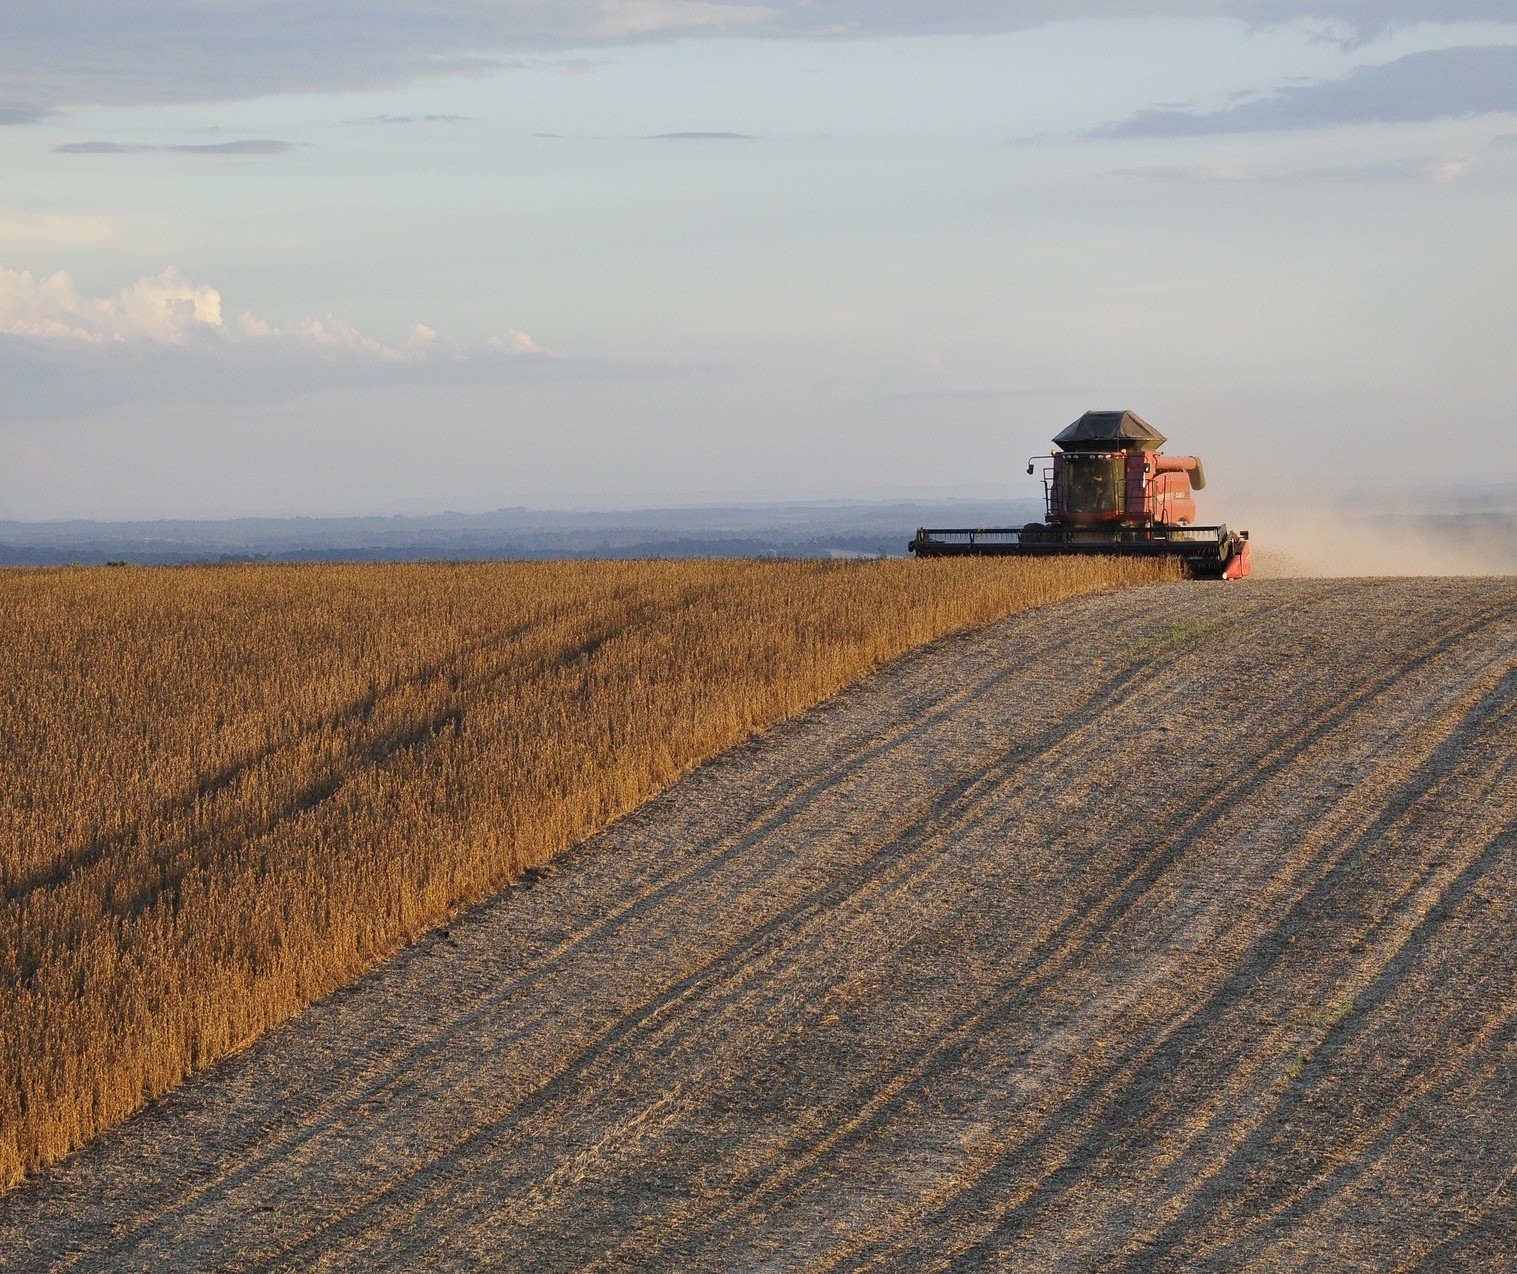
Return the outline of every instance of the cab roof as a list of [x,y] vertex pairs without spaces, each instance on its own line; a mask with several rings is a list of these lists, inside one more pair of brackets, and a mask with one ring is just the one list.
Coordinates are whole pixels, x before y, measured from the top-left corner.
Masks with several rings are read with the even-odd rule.
[[1095,450],[1158,450],[1167,440],[1165,436],[1133,412],[1122,410],[1088,411],[1053,438],[1054,444],[1066,451]]

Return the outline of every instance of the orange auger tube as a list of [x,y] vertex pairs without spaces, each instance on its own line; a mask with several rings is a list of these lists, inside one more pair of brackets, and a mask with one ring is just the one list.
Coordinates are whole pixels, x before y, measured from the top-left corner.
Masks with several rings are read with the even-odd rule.
[[1191,486],[1196,490],[1202,490],[1206,486],[1203,464],[1197,456],[1174,456],[1161,454],[1155,457],[1155,469],[1159,472],[1183,472],[1190,474]]

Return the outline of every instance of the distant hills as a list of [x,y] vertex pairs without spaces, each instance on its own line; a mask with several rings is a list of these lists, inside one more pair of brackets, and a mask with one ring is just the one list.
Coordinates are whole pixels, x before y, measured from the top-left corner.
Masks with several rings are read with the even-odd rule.
[[[780,502],[613,510],[500,509],[491,512],[359,517],[37,522],[0,521],[0,566],[273,562],[619,559],[658,557],[900,557],[917,526],[1019,526],[1043,516],[1042,501],[958,498],[937,500]],[[1452,499],[1438,512],[1390,502],[1378,507],[1349,498],[1292,519],[1286,510],[1239,520],[1238,526],[1253,526],[1258,547],[1284,553],[1295,569],[1308,574],[1517,574],[1517,511],[1461,511]]]
[[291,562],[314,561],[526,560],[586,558],[778,556],[791,557],[903,556],[917,526],[1021,525],[1042,515],[1041,501],[947,499],[929,502],[803,502],[589,511],[506,508],[479,514],[313,518],[243,518],[223,520],[0,522],[0,565],[151,564],[253,561]]

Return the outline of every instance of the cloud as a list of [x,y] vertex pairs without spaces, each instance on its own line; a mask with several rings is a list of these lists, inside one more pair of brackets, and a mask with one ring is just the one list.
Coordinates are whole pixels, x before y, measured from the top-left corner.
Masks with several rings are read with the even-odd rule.
[[177,346],[199,335],[222,333],[221,298],[213,288],[192,285],[172,266],[157,275],[140,279],[113,298],[82,298],[69,274],[60,272],[44,277],[0,267],[0,335],[78,341],[94,344],[138,340]]
[[1327,23],[1354,39],[1367,39],[1394,26],[1413,22],[1514,21],[1511,0],[764,0],[370,0],[330,0],[317,6],[301,0],[148,0],[75,0],[67,5],[26,4],[6,18],[6,39],[0,43],[0,100],[20,103],[21,121],[58,105],[184,102],[374,87],[445,75],[491,74],[503,67],[533,65],[547,54],[627,43],[709,36],[825,39],[1008,32],[1066,20],[1142,17],[1228,18],[1263,26],[1306,19]]
[[370,117],[352,122],[360,125],[379,126],[429,124],[450,124],[475,122],[475,117],[449,114],[430,114],[428,115],[382,115]]
[[53,109],[14,102],[0,102],[0,126],[21,126],[39,123],[44,119],[61,113]]
[[1155,109],[1093,131],[1092,136],[1106,138],[1177,137],[1276,130],[1308,129],[1350,124],[1414,122],[1517,111],[1517,45],[1495,46],[1465,46],[1414,53],[1386,64],[1361,67],[1342,79],[1282,87],[1270,96],[1210,112]]
[[779,10],[773,6],[733,2],[729,0],[602,0],[580,19],[579,30],[590,39],[622,38],[628,36],[706,28],[724,28],[760,22],[777,17]]
[[294,148],[291,142],[269,139],[248,139],[212,144],[132,144],[103,141],[91,141],[63,144],[54,148],[55,153],[68,154],[131,154],[160,152],[205,155],[266,155],[283,153]]
[[289,328],[278,328],[250,314],[244,314],[238,325],[243,336],[256,341],[279,341],[297,348],[303,347],[325,353],[350,353],[389,360],[404,358],[402,351],[363,334],[347,322],[329,313],[324,320],[305,319]]
[[491,335],[481,345],[469,346],[440,337],[436,330],[424,323],[413,324],[404,343],[392,346],[365,334],[347,322],[329,313],[322,321],[308,318],[287,327],[276,326],[251,314],[243,314],[238,323],[238,334],[248,343],[284,348],[294,353],[315,353],[325,355],[353,355],[364,359],[388,362],[454,362],[501,355],[550,357],[549,352],[537,344],[527,332],[511,329],[503,335]]
[[1495,136],[1492,140],[1492,146],[1499,148],[1517,148],[1517,133],[1508,133]]
[[1381,162],[1308,168],[1271,168],[1232,163],[1205,163],[1143,167],[1121,170],[1117,175],[1147,182],[1164,183],[1235,184],[1260,183],[1350,183],[1393,181],[1425,181],[1448,183],[1461,179],[1470,170],[1471,162],[1467,157],[1422,157],[1399,158]]
[[136,281],[113,297],[83,297],[71,276],[62,271],[43,277],[0,266],[0,336],[58,345],[212,348],[240,347],[385,361],[454,360],[502,354],[544,356],[548,353],[525,332],[514,329],[472,348],[442,339],[431,326],[414,324],[403,346],[390,345],[367,335],[334,314],[281,327],[250,313],[243,313],[234,328],[224,323],[222,295],[212,286],[192,283],[174,267]]
[[429,0],[339,0],[314,6],[302,0],[241,0],[235,3],[207,3],[203,0],[77,0],[66,7],[28,4],[20,15],[7,15],[6,38],[0,45],[0,98],[47,108],[70,104],[141,104],[244,99],[270,95],[377,87],[442,76],[490,74],[517,66],[542,64],[572,75],[594,69],[593,59],[545,61],[518,56],[693,34],[726,34],[771,23],[785,6],[722,0]]
[[721,131],[679,131],[655,134],[629,135],[601,134],[597,135],[536,132],[530,135],[535,139],[558,141],[710,141],[756,140],[755,135]]
[[510,354],[542,356],[547,354],[546,350],[539,346],[527,332],[511,329],[502,336],[498,335],[490,337],[487,344],[491,349]]

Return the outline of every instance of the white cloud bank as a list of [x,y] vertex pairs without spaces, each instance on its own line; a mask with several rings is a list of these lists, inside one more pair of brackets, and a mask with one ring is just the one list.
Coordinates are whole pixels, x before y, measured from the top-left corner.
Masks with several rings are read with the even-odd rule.
[[193,285],[172,267],[124,288],[115,298],[90,298],[81,296],[72,278],[65,271],[38,278],[27,272],[0,267],[0,334],[83,341],[94,344],[137,339],[178,346],[199,333],[223,331],[220,294],[212,287]]
[[314,353],[345,354],[388,360],[455,358],[485,352],[538,356],[546,353],[527,333],[513,329],[489,338],[477,352],[440,339],[435,329],[416,323],[403,346],[386,345],[331,314],[320,320],[308,318],[283,328],[247,312],[231,327],[224,320],[221,294],[214,286],[192,283],[172,265],[123,289],[114,297],[86,297],[66,271],[43,276],[0,266],[0,336],[92,345],[135,343],[159,346],[273,344]]

